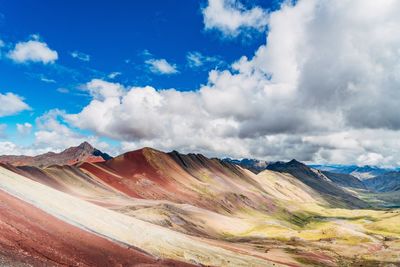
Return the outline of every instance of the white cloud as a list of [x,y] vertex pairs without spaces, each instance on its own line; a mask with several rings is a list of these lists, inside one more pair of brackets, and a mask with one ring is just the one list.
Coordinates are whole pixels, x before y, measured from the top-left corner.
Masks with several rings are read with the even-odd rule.
[[335,1],[301,0],[295,3],[285,2],[280,9],[265,16],[269,29],[265,44],[259,47],[252,58],[243,57],[233,63],[230,70],[210,71],[207,84],[194,91],[158,90],[152,87],[131,87],[92,79],[86,86],[94,98],[80,113],[63,115],[68,122],[80,128],[90,130],[99,135],[121,140],[125,148],[152,146],[160,149],[204,152],[208,155],[258,157],[270,160],[284,160],[295,158],[308,161],[392,165],[400,165],[400,145],[398,138],[400,131],[400,108],[398,104],[400,83],[400,1],[381,2],[360,0]]
[[68,88],[67,88],[59,87],[61,88],[57,88],[57,92],[64,94],[66,94],[70,92]]
[[38,41],[40,40],[40,35],[38,34],[31,34],[30,37],[30,39]]
[[51,110],[45,114],[40,117],[36,119],[36,124],[39,130],[34,133],[35,137],[35,147],[45,147],[57,150],[67,147],[72,146],[79,143],[84,139],[83,136],[73,131],[67,126],[59,121],[59,117],[65,113],[60,110]]
[[43,76],[42,77],[41,75],[40,80],[46,83],[55,83],[57,82],[53,79],[47,78]]
[[203,65],[204,63],[204,61],[202,59],[202,55],[200,53],[196,52],[189,52],[186,57],[187,59],[188,65],[191,67],[199,67]]
[[34,39],[26,42],[20,42],[15,45],[14,49],[9,52],[7,56],[17,63],[34,62],[40,62],[44,64],[53,63],[58,59],[58,53],[55,51],[49,48],[47,44],[38,40]]
[[[102,141],[96,136],[82,134],[71,128],[63,122],[62,117],[65,113],[64,111],[56,109],[47,112],[36,119],[35,123],[37,131],[34,132],[34,139],[33,143],[27,146],[19,145],[10,141],[0,142],[0,155],[37,155],[51,151],[54,152],[60,152],[65,149],[72,146],[76,146],[85,141],[87,141],[95,147],[108,153],[117,154],[119,153],[118,147],[112,147],[107,143]],[[21,134],[27,134],[31,132],[34,126],[28,123],[23,124],[17,124],[17,131]]]
[[74,51],[69,54],[74,58],[79,59],[79,60],[87,62],[90,61],[91,58],[90,55],[77,51]]
[[122,95],[124,90],[123,86],[117,83],[113,83],[101,80],[102,79],[94,79],[82,87],[82,89],[88,91],[89,93],[94,99],[99,100],[118,97]]
[[194,51],[186,53],[186,57],[187,63],[190,68],[198,68],[208,64],[212,63],[215,65],[220,65],[223,63],[222,60],[217,57],[207,56],[204,55],[199,52],[195,51]]
[[22,135],[27,135],[31,133],[32,128],[32,124],[26,122],[26,123],[21,124],[17,123],[16,125],[18,133]]
[[178,73],[177,66],[168,62],[164,59],[149,59],[144,62],[149,66],[149,67],[152,72],[158,74],[174,74]]
[[0,141],[0,155],[15,155],[22,154],[23,151],[21,150],[20,149],[16,144],[9,141]]
[[23,98],[15,94],[9,92],[4,94],[0,93],[0,117],[17,114],[18,113],[24,110],[28,110],[30,109],[29,105],[25,103]]
[[123,73],[119,72],[114,72],[110,73],[107,77],[110,79],[115,79],[116,77],[121,75]]
[[266,27],[268,23],[268,13],[259,7],[254,7],[250,9],[246,9],[238,0],[209,0],[207,6],[202,10],[204,19],[205,29],[208,30],[215,29],[221,31],[225,36],[234,37],[240,34],[244,30],[252,29],[251,30],[263,31]]

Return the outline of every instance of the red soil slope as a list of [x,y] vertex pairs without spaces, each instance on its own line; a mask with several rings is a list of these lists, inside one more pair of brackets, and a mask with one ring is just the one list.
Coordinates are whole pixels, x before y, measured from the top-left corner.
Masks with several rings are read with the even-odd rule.
[[107,161],[99,163],[84,163],[77,165],[81,170],[122,192],[132,197],[147,199],[168,200],[178,203],[185,203],[215,211],[222,210],[229,212],[240,207],[250,206],[272,211],[274,207],[273,202],[254,178],[253,174],[234,165],[222,162],[217,159],[209,159],[203,156],[194,154],[184,155],[175,152],[167,153],[148,148],[129,152]]
[[0,265],[29,266],[140,266],[173,266],[190,266],[189,264],[166,260],[158,260],[134,248],[124,247],[98,236],[85,231],[61,221],[26,203],[1,191],[0,192]]
[[[79,166],[81,169],[85,170],[118,190],[130,196],[135,197],[149,199],[167,199],[182,203],[189,199],[192,199],[196,197],[192,190],[185,188],[185,184],[190,184],[187,180],[193,179],[188,174],[183,172],[167,154],[151,149],[147,148],[126,153],[108,161],[95,164],[84,163]],[[161,161],[161,164],[156,164],[157,161]]]

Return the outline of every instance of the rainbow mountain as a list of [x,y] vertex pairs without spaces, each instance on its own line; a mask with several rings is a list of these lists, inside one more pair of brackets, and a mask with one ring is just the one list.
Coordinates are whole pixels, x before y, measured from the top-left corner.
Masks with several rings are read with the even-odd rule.
[[371,200],[368,188],[353,186],[356,182],[344,183],[343,178],[311,168],[295,160],[285,163],[268,164],[267,169],[255,173],[237,164],[214,158],[208,158],[200,154],[182,154],[175,151],[167,153],[150,148],[128,152],[114,158],[85,143],[59,153],[49,153],[33,157],[0,157],[0,266],[398,266],[400,261],[400,209],[383,208]]

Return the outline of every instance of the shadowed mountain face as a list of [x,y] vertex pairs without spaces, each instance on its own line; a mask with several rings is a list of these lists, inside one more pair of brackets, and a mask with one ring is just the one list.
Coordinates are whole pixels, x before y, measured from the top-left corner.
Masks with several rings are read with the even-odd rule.
[[368,207],[368,204],[358,198],[349,192],[343,189],[334,183],[326,176],[322,172],[318,170],[312,169],[307,166],[306,165],[295,160],[286,163],[280,162],[274,163],[267,166],[267,169],[275,171],[288,173],[292,175],[321,194],[328,202],[335,206],[350,207]]
[[324,165],[310,165],[311,168],[317,169],[323,171],[328,171],[333,173],[348,174],[353,176],[361,180],[372,178],[383,174],[391,171],[390,169],[382,168],[375,166],[371,166],[367,165],[363,166],[351,165],[341,165],[331,164],[328,164]]
[[238,159],[225,158],[223,161],[241,166],[241,167],[249,170],[256,174],[257,174],[265,170],[268,164],[268,162],[262,160],[252,159],[246,159],[236,160]]
[[335,173],[327,171],[322,171],[322,174],[329,178],[331,181],[343,187],[347,187],[361,189],[367,189],[363,182],[357,178],[351,175],[347,174],[339,173]]
[[382,175],[369,179],[363,181],[366,186],[371,190],[378,192],[391,192],[398,191],[400,195],[400,172],[389,172]]
[[52,165],[72,165],[82,161],[93,162],[97,162],[111,159],[112,157],[91,146],[88,142],[84,142],[78,146],[69,148],[59,153],[50,152],[43,154],[35,156],[18,156],[8,155],[0,156],[0,163],[6,163],[11,164],[15,166],[31,166],[44,167]]

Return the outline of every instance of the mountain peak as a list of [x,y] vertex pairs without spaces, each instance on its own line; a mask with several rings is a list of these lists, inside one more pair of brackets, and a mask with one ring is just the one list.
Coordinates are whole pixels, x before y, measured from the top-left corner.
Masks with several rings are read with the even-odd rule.
[[301,162],[296,160],[297,159],[292,159],[291,161],[285,162],[279,161],[272,163],[270,163],[267,167],[267,169],[273,170],[284,169],[289,169],[287,168],[294,169],[309,169],[311,172],[311,169]]
[[150,147],[142,147],[144,148],[140,149],[141,151],[146,152],[162,152],[158,150]]
[[94,148],[91,144],[86,141],[82,142],[78,147],[77,145],[77,148],[81,148],[81,149],[89,151],[87,150],[94,150]]
[[292,159],[292,160],[288,162],[288,164],[295,165],[305,165],[301,162],[296,160],[297,159]]
[[84,157],[84,155],[88,155],[93,154],[93,152],[97,150],[91,144],[86,141],[84,142],[83,142],[77,146],[73,146],[66,149],[60,153],[58,154],[74,155],[74,157]]

